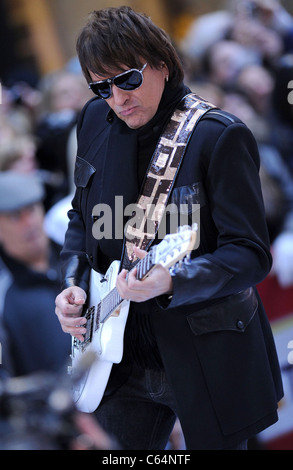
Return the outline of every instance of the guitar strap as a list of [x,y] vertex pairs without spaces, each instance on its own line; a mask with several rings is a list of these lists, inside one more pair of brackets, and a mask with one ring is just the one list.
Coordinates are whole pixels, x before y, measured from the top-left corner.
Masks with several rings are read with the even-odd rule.
[[144,250],[147,250],[156,236],[160,223],[164,214],[167,203],[187,147],[190,138],[199,121],[206,112],[215,107],[215,106],[191,92],[183,98],[173,113],[170,120],[161,135],[151,160],[141,193],[134,207],[135,216],[128,221],[125,228],[124,248],[122,256],[121,267],[130,270],[138,260],[137,260],[133,251],[134,245]]

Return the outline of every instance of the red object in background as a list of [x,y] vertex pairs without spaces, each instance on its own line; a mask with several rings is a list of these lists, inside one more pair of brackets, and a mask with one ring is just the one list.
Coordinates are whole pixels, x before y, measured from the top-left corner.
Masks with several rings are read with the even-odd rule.
[[293,412],[292,373],[293,365],[290,366],[287,357],[289,349],[286,352],[287,344],[287,340],[282,342],[280,348],[280,330],[284,332],[288,331],[289,339],[293,340],[292,320],[293,310],[293,286],[289,288],[282,288],[279,284],[277,279],[272,273],[257,287],[273,330],[276,342],[281,368],[283,380],[285,397],[280,403],[279,416],[279,421],[283,423],[286,422],[285,426],[276,426],[276,432],[269,439],[264,442],[265,450],[293,450]]
[[258,291],[260,295],[269,319],[272,322],[293,312],[293,286],[290,288],[282,288],[279,284],[276,277],[273,275],[269,275],[262,283],[257,286]]
[[269,442],[267,446],[267,450],[292,450],[293,448],[293,433],[289,433],[284,435]]

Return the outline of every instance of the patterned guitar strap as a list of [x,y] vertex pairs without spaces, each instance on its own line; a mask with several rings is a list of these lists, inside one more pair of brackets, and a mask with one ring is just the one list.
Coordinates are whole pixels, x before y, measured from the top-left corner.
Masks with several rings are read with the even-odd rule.
[[121,264],[121,267],[129,270],[135,265],[138,260],[133,251],[133,245],[147,251],[156,235],[161,221],[164,214],[168,199],[190,138],[197,124],[204,114],[215,106],[193,93],[185,96],[180,102],[163,132],[161,135],[150,164],[143,188],[134,209],[135,217],[128,221],[125,228],[125,236],[124,251]]

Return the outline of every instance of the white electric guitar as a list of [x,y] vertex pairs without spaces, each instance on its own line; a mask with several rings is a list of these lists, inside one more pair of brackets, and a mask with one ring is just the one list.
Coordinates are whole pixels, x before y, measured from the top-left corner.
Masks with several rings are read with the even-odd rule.
[[[83,343],[73,337],[72,344],[72,365],[68,368],[72,374],[80,369],[86,354],[94,357],[90,365],[78,380],[73,381],[73,397],[78,409],[84,412],[93,412],[98,406],[103,396],[106,387],[113,363],[119,363],[123,355],[123,337],[129,309],[130,301],[121,298],[115,286],[118,274],[120,261],[113,261],[104,277],[92,269],[91,275],[89,307],[84,314],[87,319],[86,332]],[[177,263],[186,262],[190,253],[195,246],[197,226],[188,226],[180,227],[178,233],[167,235],[159,244],[154,246],[146,256],[136,264],[138,279],[143,280],[159,264],[171,271]]]

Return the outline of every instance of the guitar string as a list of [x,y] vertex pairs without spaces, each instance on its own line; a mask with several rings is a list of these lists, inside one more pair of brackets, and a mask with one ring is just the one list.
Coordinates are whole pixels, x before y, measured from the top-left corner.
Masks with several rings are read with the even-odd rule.
[[[97,307],[97,314],[98,312],[95,329],[99,329],[99,324],[103,322],[110,316],[113,311],[123,300],[120,296],[118,291],[115,287],[100,301]],[[150,253],[141,260],[136,267],[137,267],[138,271],[138,279],[140,279],[149,271],[152,266],[152,250]]]

